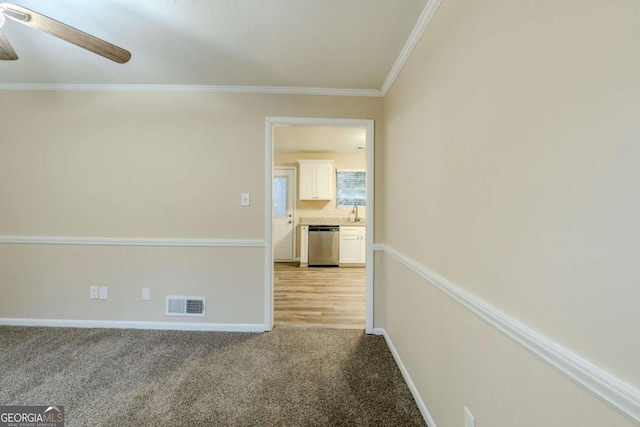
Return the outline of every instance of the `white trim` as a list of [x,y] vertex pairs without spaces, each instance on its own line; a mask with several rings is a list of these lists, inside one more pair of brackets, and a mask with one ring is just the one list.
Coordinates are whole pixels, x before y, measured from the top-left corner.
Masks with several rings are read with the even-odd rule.
[[238,239],[177,239],[173,238],[169,239],[161,238],[114,238],[92,237],[65,237],[43,236],[0,236],[0,244],[33,244],[56,245],[78,245],[101,246],[150,246],[175,247],[265,247],[265,240]]
[[387,77],[381,89],[382,96],[386,96],[386,95],[397,77],[426,29],[431,21],[442,1],[443,0],[429,0],[426,5],[397,59]]
[[441,276],[389,246],[378,243],[377,247],[428,281],[488,323],[505,334],[593,394],[637,423],[640,423],[640,391],[611,374],[537,332],[500,311]]
[[366,236],[367,259],[366,266],[366,308],[365,329],[366,333],[371,334],[373,330],[374,318],[374,297],[373,293],[374,283],[373,231],[375,222],[374,215],[374,154],[375,150],[374,141],[374,121],[369,119],[345,119],[323,118],[285,117],[265,117],[265,193],[266,197],[265,212],[265,329],[270,331],[273,327],[273,271],[272,242],[272,201],[273,161],[273,125],[320,125],[343,126],[360,126],[366,128],[366,134],[367,206],[372,208],[367,209]]
[[366,127],[369,122],[374,120],[366,119],[354,119],[332,118],[297,117],[266,117],[265,119],[273,125],[290,126],[297,126],[301,125],[310,126],[320,126],[324,125],[333,126],[357,127],[356,126]]
[[366,126],[366,204],[366,220],[365,235],[366,247],[365,265],[366,275],[366,302],[365,325],[365,333],[372,333],[374,325],[374,255],[373,249],[374,237],[375,215],[375,196],[374,180],[375,174],[375,148],[374,125],[373,120],[368,120]]
[[274,166],[273,159],[273,126],[276,121],[268,116],[265,121],[265,252],[265,256],[264,299],[265,303],[264,314],[265,330],[269,331],[273,330],[274,318],[273,298],[274,300],[273,287],[274,278],[273,271],[272,213],[273,211],[273,203],[272,199],[273,189],[273,170]]
[[138,329],[153,330],[205,331],[234,332],[265,332],[263,324],[218,323],[173,322],[120,321],[96,320],[45,319],[32,319],[0,318],[0,326],[55,327],[86,328]]
[[280,94],[342,96],[369,97],[382,97],[383,93],[376,89],[351,89],[329,88],[297,87],[257,86],[227,86],[205,85],[168,85],[102,84],[42,84],[30,83],[26,84],[14,83],[0,84],[0,91],[38,91],[101,92],[149,92],[172,93],[229,93],[252,94]]
[[409,373],[404,364],[391,339],[384,328],[377,328],[373,331],[378,335],[382,335],[384,338],[407,385],[412,394],[417,405],[426,423],[430,427],[436,427],[436,424],[418,390],[411,378]]

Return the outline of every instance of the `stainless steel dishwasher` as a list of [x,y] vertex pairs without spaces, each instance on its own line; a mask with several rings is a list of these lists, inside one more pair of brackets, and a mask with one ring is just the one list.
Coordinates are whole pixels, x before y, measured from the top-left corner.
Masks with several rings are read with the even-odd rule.
[[308,232],[308,262],[309,266],[339,266],[339,226],[317,225],[310,225]]

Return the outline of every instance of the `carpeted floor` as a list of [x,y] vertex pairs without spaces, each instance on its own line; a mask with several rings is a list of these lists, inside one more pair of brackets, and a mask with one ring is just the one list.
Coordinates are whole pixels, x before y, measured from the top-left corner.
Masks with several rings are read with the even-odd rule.
[[425,426],[424,422],[383,338],[352,330],[278,328],[272,332],[262,334],[164,331],[0,327],[0,405],[65,405],[67,427],[80,426]]

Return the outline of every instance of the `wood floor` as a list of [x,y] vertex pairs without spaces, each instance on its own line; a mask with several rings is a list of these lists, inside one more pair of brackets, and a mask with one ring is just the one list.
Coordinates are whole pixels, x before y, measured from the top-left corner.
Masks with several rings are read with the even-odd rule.
[[299,268],[297,263],[274,263],[274,317],[275,325],[317,326],[333,328],[344,328],[365,329],[365,289],[366,277],[365,268]]

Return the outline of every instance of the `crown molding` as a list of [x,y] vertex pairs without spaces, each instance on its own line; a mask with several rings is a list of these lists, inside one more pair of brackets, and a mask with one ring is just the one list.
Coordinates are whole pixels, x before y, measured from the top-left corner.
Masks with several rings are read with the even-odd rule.
[[386,96],[391,87],[426,29],[430,23],[438,8],[442,2],[442,0],[429,0],[426,5],[404,46],[381,88],[381,92],[382,96]]
[[29,83],[5,83],[0,85],[0,91],[56,91],[79,92],[134,92],[183,93],[225,93],[248,94],[268,94],[301,95],[345,96],[354,97],[383,97],[382,91],[375,89],[352,89],[330,88],[295,87],[262,86],[186,85],[150,85],[142,84],[138,85],[126,84],[51,84]]

